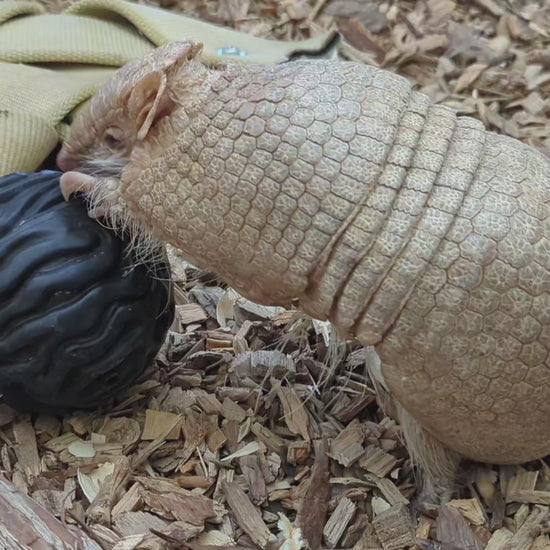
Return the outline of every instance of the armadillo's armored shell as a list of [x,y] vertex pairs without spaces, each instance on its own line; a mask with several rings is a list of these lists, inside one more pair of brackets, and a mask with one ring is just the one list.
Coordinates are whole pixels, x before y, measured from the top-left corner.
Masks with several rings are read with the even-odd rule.
[[382,362],[381,373],[391,396],[416,422],[402,431],[431,457],[422,462],[436,463],[425,435],[466,458],[495,463],[519,463],[540,458],[550,452],[550,161],[538,151],[514,139],[486,131],[481,121],[459,115],[445,105],[435,105],[401,76],[359,63],[299,60],[272,67],[245,68],[235,63],[215,70],[195,64],[183,68],[169,89],[180,90],[182,105],[133,155],[113,192],[110,179],[96,184],[99,195],[110,197],[108,207],[181,250],[192,264],[212,271],[248,299],[271,305],[297,304],[306,314],[331,321],[344,335],[355,336],[364,346],[375,346]]
[[77,198],[66,204],[59,190],[60,173],[48,171],[35,174],[13,174],[0,179],[0,389],[6,402],[18,409],[41,411],[61,411],[76,407],[87,408],[103,403],[133,382],[150,363],[162,344],[173,318],[174,305],[167,264],[155,265],[155,278],[149,265],[132,266],[132,260],[125,252],[125,243],[113,233],[89,218],[84,205]]

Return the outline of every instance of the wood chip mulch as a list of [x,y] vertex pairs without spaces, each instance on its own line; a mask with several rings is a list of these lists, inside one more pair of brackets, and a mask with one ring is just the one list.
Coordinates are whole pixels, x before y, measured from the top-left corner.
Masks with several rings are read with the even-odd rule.
[[[64,417],[18,415],[0,404],[0,548],[51,548],[31,540],[21,547],[10,541],[1,523],[9,516],[17,526],[17,514],[7,506],[13,485],[29,497],[21,506],[39,506],[89,542],[76,547],[115,550],[153,550],[187,548],[194,550],[337,548],[359,550],[537,550],[550,549],[550,460],[514,467],[468,466],[464,488],[430,517],[415,509],[415,472],[401,440],[399,426],[380,409],[369,373],[378,361],[373,350],[338,340],[330,326],[293,311],[259,306],[241,298],[212,278],[172,257],[178,288],[177,317],[162,352],[137,384],[119,397],[113,409]],[[481,0],[457,3],[447,0],[370,2],[366,0],[259,0],[163,0],[150,3],[258,35],[283,39],[305,38],[336,26],[344,37],[339,56],[401,73],[434,99],[484,121],[491,130],[512,135],[550,155],[550,5],[547,1]],[[61,9],[68,1],[45,2],[52,10]]]

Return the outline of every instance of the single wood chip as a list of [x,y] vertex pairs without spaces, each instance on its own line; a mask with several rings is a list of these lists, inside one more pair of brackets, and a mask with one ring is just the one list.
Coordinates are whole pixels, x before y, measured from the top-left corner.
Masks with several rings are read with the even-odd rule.
[[113,472],[104,479],[95,498],[89,507],[86,514],[89,521],[103,525],[109,526],[111,522],[111,512],[115,502],[118,493],[125,485],[130,474],[130,464],[127,456],[120,456],[114,463],[114,467]]
[[188,325],[194,323],[201,323],[207,319],[208,315],[200,305],[195,303],[187,303],[189,304],[177,305],[176,308],[176,313],[179,320],[182,326]]
[[169,412],[147,409],[145,413],[145,423],[142,435],[141,436],[141,440],[146,441],[151,441],[157,439],[158,437],[169,429],[169,426],[173,426],[166,436],[166,440],[177,440],[180,436],[182,424],[181,422],[177,423],[175,422],[177,415]]
[[222,404],[222,414],[226,419],[231,420],[235,420],[238,422],[243,422],[246,418],[246,412],[237,404],[229,398],[225,398]]
[[395,505],[378,515],[374,518],[373,523],[374,529],[384,550],[400,550],[413,544],[414,538],[414,532],[410,516],[404,504]]
[[258,456],[244,456],[238,459],[240,467],[249,489],[249,497],[252,503],[259,506],[267,500],[267,493],[266,482],[261,469]]
[[237,483],[224,480],[222,483],[223,492],[227,500],[228,505],[232,512],[238,525],[245,531],[255,544],[262,548],[266,548],[272,536],[269,530],[258,511],[245,493]]
[[488,65],[483,63],[474,63],[468,67],[457,80],[455,87],[455,93],[459,93],[465,90],[473,84],[481,75],[488,67]]
[[309,457],[311,450],[311,442],[309,441],[298,440],[298,441],[292,441],[288,447],[287,455],[287,459],[289,463],[295,465],[303,463]]
[[381,449],[373,444],[367,446],[365,453],[359,462],[359,465],[366,470],[381,478],[383,478],[393,470],[397,463],[397,458]]
[[321,546],[323,531],[326,519],[330,494],[329,476],[328,465],[329,464],[325,440],[322,440],[315,445],[315,461],[312,470],[308,486],[297,513],[296,524],[302,531],[304,538],[307,542],[311,550],[316,550]]
[[231,420],[224,423],[222,428],[226,438],[226,443],[225,445],[231,454],[238,452],[239,448],[239,429],[240,427],[238,422],[234,420]]
[[391,480],[387,478],[380,478],[375,481],[377,487],[383,495],[391,505],[397,505],[399,504],[408,505],[409,501],[401,492]]
[[323,532],[323,538],[326,544],[330,548],[335,548],[346,529],[348,525],[352,520],[356,511],[356,504],[345,496],[340,501],[324,527]]
[[216,425],[209,427],[207,433],[206,438],[206,442],[208,447],[211,452],[215,452],[221,448],[227,440],[227,438],[223,431],[218,427],[216,422]]
[[27,482],[31,483],[34,478],[40,475],[42,469],[37,447],[35,432],[28,416],[24,415],[14,422],[13,429],[16,444],[14,450],[18,460],[21,469],[27,478]]
[[176,426],[180,425],[184,417],[182,414],[176,417],[173,422],[168,425],[163,433],[159,435],[159,437],[149,443],[146,448],[136,454],[132,458],[131,464],[132,470],[136,468],[148,459],[151,455],[153,453],[165,443],[166,437]]
[[168,480],[157,478],[138,477],[137,481],[144,487],[140,494],[145,503],[158,514],[167,519],[173,519],[204,527],[206,521],[219,522],[221,518],[220,505],[216,503],[210,498],[182,488]]
[[112,518],[116,518],[120,514],[137,510],[141,505],[143,503],[140,492],[142,486],[138,483],[133,483],[129,489],[125,492],[113,508],[111,514]]
[[233,539],[225,533],[219,530],[212,530],[206,531],[199,535],[197,539],[198,543],[204,546],[234,546],[235,544]]
[[182,521],[175,521],[161,529],[151,529],[151,533],[159,535],[161,538],[179,546],[183,543],[197,536],[203,531],[203,527],[195,525]]
[[269,449],[276,453],[279,454],[286,445],[285,441],[280,437],[261,424],[256,422],[257,423],[252,424],[251,429],[252,433]]
[[177,477],[171,478],[178,482],[179,486],[183,488],[188,489],[200,488],[207,489],[211,487],[216,480],[213,478],[203,476],[183,475]]
[[448,39],[446,35],[438,34],[433,34],[417,40],[413,43],[416,50],[423,53],[430,52],[436,50],[443,50],[447,48],[448,44]]
[[106,436],[106,443],[114,443],[122,445],[124,453],[126,452],[134,446],[139,440],[141,432],[141,428],[139,424],[135,419],[124,417],[108,419],[106,423],[97,432]]
[[477,525],[483,525],[485,522],[485,516],[479,500],[475,498],[470,499],[457,499],[449,501],[447,505],[457,508],[470,523]]
[[375,531],[372,523],[366,527],[361,536],[355,545],[354,544],[353,550],[381,550],[382,548]]
[[332,440],[330,447],[329,456],[337,461],[345,467],[349,467],[361,457],[365,451],[362,445],[365,437],[365,433],[363,427],[358,420],[354,420]]
[[388,501],[383,498],[377,496],[373,496],[371,503],[373,514],[375,517],[390,509],[392,505]]
[[507,501],[510,502],[526,503],[531,504],[541,504],[550,505],[550,491],[545,491],[522,489],[512,489],[507,492]]
[[[346,400],[345,404],[338,408],[335,405],[332,409],[332,414],[343,423],[346,424],[352,420],[362,412],[368,406],[375,401],[375,396],[370,394],[359,396],[351,400],[347,399]],[[342,397],[346,397],[343,394]]]
[[480,540],[476,537],[468,522],[459,510],[455,507],[447,505],[443,505],[439,509],[438,517],[436,521],[436,537],[440,542],[455,546],[458,548],[468,548],[474,550],[483,550],[483,545]]
[[140,511],[136,511],[134,512],[126,512],[118,516],[114,522],[113,528],[116,533],[123,537],[135,535],[144,535],[149,533],[151,529],[162,529],[167,525],[167,521],[151,513]]
[[198,404],[206,414],[222,414],[222,405],[219,401],[214,394],[208,393],[203,390],[194,390],[193,392]]
[[513,533],[509,530],[505,528],[500,528],[494,532],[489,541],[485,549],[486,550],[502,550],[506,548],[509,548],[509,544],[513,537]]

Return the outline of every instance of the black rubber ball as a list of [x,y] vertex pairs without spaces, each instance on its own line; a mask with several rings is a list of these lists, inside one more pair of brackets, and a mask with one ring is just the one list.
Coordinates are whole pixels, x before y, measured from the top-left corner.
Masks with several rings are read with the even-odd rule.
[[60,172],[45,171],[31,174],[16,173],[0,178],[0,390],[4,402],[19,410],[43,412],[65,412],[77,408],[92,408],[110,401],[117,393],[131,385],[151,362],[163,343],[174,316],[174,306],[169,267],[166,263],[150,265],[136,263],[127,252],[126,241],[88,217],[84,203],[79,197],[65,203],[59,189]]

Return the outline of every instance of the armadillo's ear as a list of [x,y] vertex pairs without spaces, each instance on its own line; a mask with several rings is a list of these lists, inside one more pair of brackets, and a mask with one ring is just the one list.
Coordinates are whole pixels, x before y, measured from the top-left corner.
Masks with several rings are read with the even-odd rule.
[[137,132],[137,138],[141,140],[145,139],[150,130],[159,120],[173,111],[177,104],[171,98],[167,84],[178,71],[182,64],[200,55],[203,47],[202,43],[182,42],[174,42],[159,47],[152,51],[143,61],[145,69],[142,76],[136,81],[126,99],[129,116],[136,122]]
[[174,109],[176,105],[174,101],[170,98],[167,86],[167,77],[165,71],[157,71],[146,74],[138,80],[132,88],[127,99],[127,107],[130,118],[135,121],[137,130],[137,136],[138,140],[144,140],[152,127],[162,118],[170,114]]

